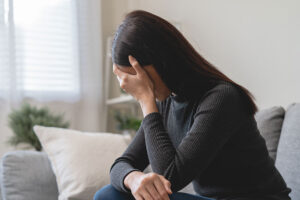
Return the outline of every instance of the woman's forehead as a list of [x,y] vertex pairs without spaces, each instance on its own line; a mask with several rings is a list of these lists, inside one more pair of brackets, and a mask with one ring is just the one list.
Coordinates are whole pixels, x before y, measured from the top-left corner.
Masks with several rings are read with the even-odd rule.
[[[128,66],[120,65],[114,63],[115,66],[122,71],[125,72],[132,74],[136,74],[135,70],[132,66]],[[149,73],[151,73],[156,70],[154,69],[153,65],[145,65],[147,66],[143,66],[142,68]]]
[[129,72],[127,73],[135,74],[135,72],[134,68],[130,66],[126,66],[115,64],[113,64],[117,67],[119,67],[117,68],[124,72]]

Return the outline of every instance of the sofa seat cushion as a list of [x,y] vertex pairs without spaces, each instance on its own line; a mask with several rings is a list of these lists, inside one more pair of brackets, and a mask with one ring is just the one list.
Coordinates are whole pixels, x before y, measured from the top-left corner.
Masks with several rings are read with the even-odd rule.
[[59,193],[59,200],[76,199],[93,199],[94,194],[102,187],[110,183],[109,171],[111,166],[115,159],[123,153],[130,142],[131,138],[129,135],[124,135],[102,132],[83,132],[75,130],[62,128],[39,126],[35,124],[34,130],[40,141],[51,162],[54,174],[55,174]]

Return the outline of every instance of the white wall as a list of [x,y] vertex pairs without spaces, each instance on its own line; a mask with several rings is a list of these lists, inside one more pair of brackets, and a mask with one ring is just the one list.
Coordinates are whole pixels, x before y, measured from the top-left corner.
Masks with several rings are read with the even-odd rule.
[[[300,56],[300,1],[292,0],[244,0],[244,1],[232,0],[222,1],[212,0],[102,0],[102,14],[103,40],[114,32],[128,10],[141,9],[152,12],[168,20],[181,22],[182,32],[192,44],[201,54],[234,80],[248,88],[256,97],[259,108],[264,108],[276,105],[281,105],[285,107],[292,102],[300,102],[300,61],[297,56]],[[79,129],[91,129],[91,124],[84,122],[78,124],[74,117],[78,114],[70,107],[61,105],[59,106],[51,105],[52,109],[59,111],[64,110],[68,112],[66,118],[71,120],[72,124],[71,127]],[[6,145],[4,141],[11,135],[11,131],[7,127],[6,115],[0,115],[0,126],[2,131],[0,141],[0,156],[6,152],[13,149],[13,147]],[[105,42],[102,42],[104,53],[106,52]]]
[[292,102],[300,102],[300,5],[300,1],[294,0],[246,0],[242,1],[234,0],[225,0],[227,1],[216,0],[130,0],[128,5],[130,9],[143,9],[154,13],[168,20],[177,21],[181,23],[182,31],[187,38],[200,53],[227,75],[250,90],[256,98],[259,108],[265,108],[276,105],[280,105],[286,107]]

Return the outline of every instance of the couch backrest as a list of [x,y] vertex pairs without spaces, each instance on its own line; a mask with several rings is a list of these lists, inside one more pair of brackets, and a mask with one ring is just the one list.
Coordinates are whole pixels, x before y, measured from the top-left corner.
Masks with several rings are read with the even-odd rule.
[[287,107],[284,119],[280,138],[277,151],[277,155],[275,164],[285,180],[287,184],[292,190],[291,195],[290,193],[291,198],[296,200],[300,198],[300,103],[294,103]]
[[255,118],[257,122],[257,125],[261,135],[262,135],[266,142],[266,146],[267,146],[270,157],[275,161],[276,159],[277,149],[279,141],[282,128],[282,126],[285,114],[285,110],[283,107],[279,106],[274,106],[272,107],[260,110],[255,114]]
[[1,159],[1,165],[2,171],[0,175],[1,179],[2,193],[4,200],[12,200],[16,199],[21,200],[33,200],[37,199],[50,200],[57,199],[58,195],[58,190],[56,181],[55,176],[52,170],[50,162],[46,153],[45,152],[27,151],[18,150],[5,153]]

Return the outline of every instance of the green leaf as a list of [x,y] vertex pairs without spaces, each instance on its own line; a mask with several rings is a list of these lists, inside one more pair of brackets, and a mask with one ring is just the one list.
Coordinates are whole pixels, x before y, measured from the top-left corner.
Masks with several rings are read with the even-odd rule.
[[13,134],[7,141],[8,144],[15,146],[21,143],[26,143],[33,147],[38,151],[42,151],[42,147],[40,142],[35,134],[33,130],[33,126],[35,125],[50,126],[55,127],[68,128],[70,124],[67,120],[66,123],[63,118],[63,114],[55,114],[51,113],[47,107],[37,108],[34,106],[32,106],[28,103],[23,103],[19,109],[14,109],[9,113],[8,118],[8,125],[13,132]]

